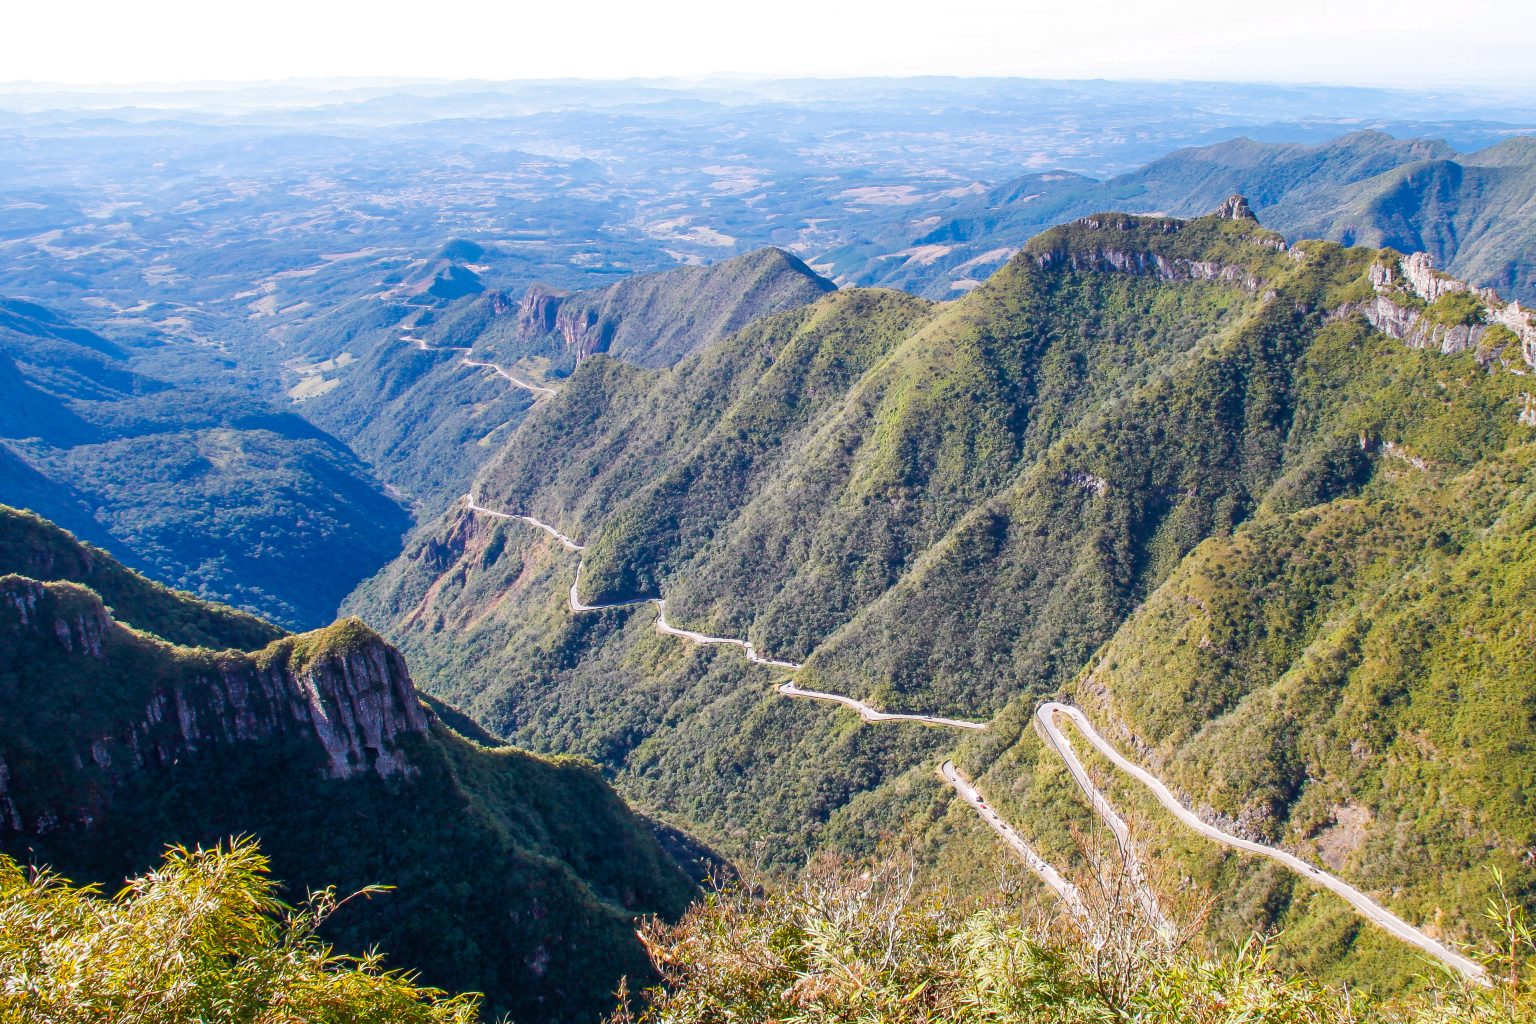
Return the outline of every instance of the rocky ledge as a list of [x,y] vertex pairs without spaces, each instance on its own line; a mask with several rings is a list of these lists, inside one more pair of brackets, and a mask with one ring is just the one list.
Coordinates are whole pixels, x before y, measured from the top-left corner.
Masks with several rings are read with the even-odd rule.
[[198,753],[283,738],[313,746],[321,771],[335,778],[411,775],[406,739],[427,732],[430,722],[399,653],[355,618],[312,633],[285,637],[254,653],[177,647],[118,623],[93,591],[75,584],[0,576],[0,680],[26,680],[1,696],[14,723],[0,738],[0,831],[44,833],[66,824],[88,826],[115,785],[135,773],[175,764]]

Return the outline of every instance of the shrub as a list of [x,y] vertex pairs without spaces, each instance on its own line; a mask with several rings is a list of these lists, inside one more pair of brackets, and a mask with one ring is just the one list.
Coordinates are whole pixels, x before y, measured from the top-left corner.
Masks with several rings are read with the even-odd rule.
[[48,871],[27,871],[0,855],[0,1019],[19,1024],[246,1024],[468,1024],[476,1019],[477,996],[453,996],[415,985],[411,975],[380,970],[380,956],[340,957],[316,936],[315,929],[346,902],[330,889],[314,894],[296,908],[278,901],[266,861],[253,841],[239,840],[214,850],[171,848],[158,869],[132,880],[119,895],[108,900],[93,886],[78,888]]

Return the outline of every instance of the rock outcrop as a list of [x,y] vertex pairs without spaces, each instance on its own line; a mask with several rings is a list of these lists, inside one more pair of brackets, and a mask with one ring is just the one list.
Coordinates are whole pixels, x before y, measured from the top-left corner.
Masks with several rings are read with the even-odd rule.
[[561,304],[566,297],[566,292],[540,284],[533,284],[527,291],[518,305],[517,314],[517,331],[526,337],[535,338],[554,330],[557,314]]
[[[1208,218],[1187,221],[1174,218],[1108,213],[1085,217],[1037,237],[1025,250],[1040,269],[1063,268],[1082,273],[1121,273],[1149,276],[1168,281],[1217,281],[1257,294],[1265,285],[1252,266],[1203,258],[1205,246],[1179,243],[1192,227],[1213,218],[1246,222],[1249,226],[1241,242],[1257,251],[1287,252],[1288,245],[1280,234],[1260,228],[1242,196],[1232,196]],[[1202,235],[1209,229],[1198,229]]]
[[1243,220],[1257,222],[1258,219],[1250,207],[1245,196],[1234,194],[1224,201],[1214,212],[1214,216],[1222,219],[1238,221]]
[[[354,618],[312,633],[282,638],[255,653],[178,647],[118,623],[93,590],[68,582],[43,582],[15,575],[0,578],[0,675],[27,680],[24,688],[1,694],[10,726],[0,740],[0,831],[42,834],[65,825],[89,826],[112,791],[137,773],[164,768],[209,751],[284,738],[313,749],[317,770],[333,778],[410,775],[414,770],[406,753],[407,737],[425,735],[430,723],[399,653]],[[57,728],[60,715],[67,715],[68,729]],[[37,737],[48,736],[44,750]]]
[[[1413,347],[1438,350],[1444,354],[1472,351],[1482,363],[1523,373],[1536,366],[1536,327],[1531,312],[1522,308],[1518,301],[1505,303],[1494,290],[1478,288],[1436,270],[1431,255],[1421,252],[1393,261],[1379,262],[1371,268],[1370,281],[1376,294],[1373,302],[1366,303],[1362,312],[1374,328]],[[1432,317],[1430,309],[1445,296],[1469,292],[1484,306],[1480,323],[1443,323]]]

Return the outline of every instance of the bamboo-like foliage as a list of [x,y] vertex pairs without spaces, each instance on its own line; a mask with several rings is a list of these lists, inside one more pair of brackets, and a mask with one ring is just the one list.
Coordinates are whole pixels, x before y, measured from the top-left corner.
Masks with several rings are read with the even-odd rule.
[[371,889],[341,899],[333,889],[313,893],[295,907],[278,900],[267,862],[254,840],[238,839],[214,849],[172,848],[157,869],[131,880],[117,896],[107,899],[96,886],[75,887],[55,873],[25,870],[9,858],[0,857],[0,1020],[16,1024],[301,1024],[468,1024],[476,1020],[478,996],[453,996],[417,985],[409,973],[383,970],[377,951],[359,957],[341,956],[317,936],[316,929],[349,899],[371,895]]

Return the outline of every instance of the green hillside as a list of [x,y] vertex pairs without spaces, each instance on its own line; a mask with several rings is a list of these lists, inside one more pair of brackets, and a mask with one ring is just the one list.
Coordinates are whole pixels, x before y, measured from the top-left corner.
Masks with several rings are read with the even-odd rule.
[[[583,541],[581,596],[587,602],[665,594],[669,622],[720,636],[748,638],[768,657],[807,662],[797,682],[900,709],[997,722],[959,747],[961,764],[1053,854],[1071,859],[1070,821],[1086,824],[1057,768],[1035,770],[1040,745],[1022,725],[1038,700],[1064,692],[1180,757],[1173,780],[1220,820],[1234,820],[1307,850],[1342,793],[1366,809],[1381,834],[1337,869],[1454,937],[1473,934],[1488,885],[1484,849],[1530,846],[1519,800],[1474,815],[1476,775],[1450,774],[1430,790],[1461,831],[1451,840],[1370,793],[1394,788],[1369,764],[1302,797],[1295,781],[1350,747],[1331,715],[1264,717],[1271,684],[1370,580],[1316,580],[1361,541],[1338,515],[1373,500],[1392,510],[1361,557],[1398,569],[1471,529],[1407,530],[1403,480],[1523,465],[1525,399],[1518,355],[1498,329],[1476,326],[1464,351],[1449,356],[1373,332],[1363,314],[1426,305],[1380,280],[1397,255],[1315,241],[1292,247],[1242,215],[1183,221],[1102,213],[1046,233],[967,298],[940,307],[882,291],[846,290],[799,311],[766,319],[668,370],[640,370],[595,357],[525,423],[477,480],[476,499],[490,508],[536,516]],[[775,674],[719,647],[698,647],[655,632],[652,607],[571,616],[565,600],[578,559],[537,530],[456,508],[415,536],[401,559],[348,604],[404,646],[430,687],[520,743],[584,752],[614,769],[622,789],[691,821],[734,851],[790,866],[822,847],[870,853],[880,838],[901,835],[947,869],[970,875],[994,846],[932,774],[955,735],[913,726],[863,727],[852,714],[774,695]],[[1414,967],[1401,950],[1278,870],[1222,855],[1161,827],[1150,807],[1139,815],[1172,863],[1184,857],[1213,893],[1240,892],[1212,917],[1211,940],[1284,923],[1306,938],[1286,954],[1348,976],[1398,985]],[[1215,544],[1246,545],[1322,511],[1344,533],[1304,572],[1276,550],[1252,585],[1257,606],[1223,613],[1252,649],[1170,679],[1148,668],[1105,695],[1088,670],[1115,649],[1194,655],[1154,612]],[[1523,667],[1451,654],[1449,634],[1427,631],[1423,643],[1489,684],[1456,686],[1472,721],[1496,714],[1534,684]],[[1425,701],[1436,686],[1424,654],[1380,666],[1393,687]],[[1492,734],[1466,740],[1505,779],[1530,760],[1521,746]],[[1414,599],[1459,623],[1453,591],[1418,587]],[[1386,745],[1411,743],[1412,719],[1389,713],[1377,723]],[[1521,895],[1534,877],[1515,855],[1500,859]],[[1522,533],[1494,500],[1487,524]],[[1236,737],[1259,737],[1273,756],[1252,756]],[[1161,718],[1183,708],[1187,742]],[[1258,702],[1222,732],[1222,713]],[[1374,597],[1404,614],[1408,594]],[[1290,634],[1253,621],[1279,615]]]
[[1475,153],[1416,160],[1344,189],[1332,191],[1310,209],[1286,210],[1288,230],[1357,244],[1387,246],[1406,252],[1425,251],[1458,276],[1528,304],[1536,302],[1536,165],[1536,138],[1520,135]]
[[[345,906],[325,926],[324,937],[355,954],[376,946],[388,954],[387,966],[420,971],[424,982],[447,990],[485,992],[487,1020],[504,1011],[523,1021],[590,1020],[613,1005],[611,995],[624,975],[640,985],[652,971],[632,931],[637,914],[678,915],[695,891],[648,824],[631,812],[591,765],[568,758],[543,758],[508,747],[490,748],[465,738],[420,704],[401,656],[355,619],[299,636],[151,583],[32,515],[6,510],[0,528],[0,708],[0,850],[27,863],[48,864],[78,882],[98,881],[111,890],[125,877],[154,867],[167,844],[211,846],[236,835],[257,837],[289,900],[330,884],[347,893],[375,883],[392,889]],[[146,627],[186,641],[205,637],[214,647],[176,646]]]
[[520,301],[500,291],[479,293],[417,312],[395,329],[368,335],[358,358],[334,374],[334,387],[300,406],[305,416],[347,441],[385,479],[424,508],[436,510],[463,492],[480,466],[498,451],[532,406],[535,396],[482,367],[465,366],[464,357],[510,369],[530,381],[559,382],[585,357],[600,352],[637,366],[666,366],[737,331],[757,318],[806,305],[834,287],[787,252],[767,247],[720,263],[630,276],[605,287],[567,293],[535,284]]
[[207,598],[226,601],[290,626],[314,626],[330,621],[343,595],[393,555],[409,519],[344,445],[300,418],[228,387],[183,388],[141,373],[131,351],[39,305],[0,299],[0,467],[0,501],[32,507],[135,567]]

